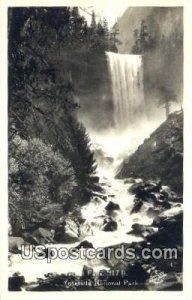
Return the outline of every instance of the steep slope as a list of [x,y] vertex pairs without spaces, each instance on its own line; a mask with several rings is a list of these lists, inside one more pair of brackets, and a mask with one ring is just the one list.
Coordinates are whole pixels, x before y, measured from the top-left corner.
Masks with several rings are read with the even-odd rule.
[[[131,53],[134,42],[134,29],[140,29],[141,21],[145,19],[146,23],[147,29],[152,36],[156,38],[159,43],[163,36],[167,40],[175,34],[182,36],[183,26],[183,16],[182,18],[183,11],[181,7],[129,7],[118,21],[118,25],[120,33],[119,38],[122,44],[118,46],[119,53]],[[174,41],[176,38],[174,35]]]
[[183,172],[183,112],[176,112],[171,114],[167,120],[162,124],[151,134],[149,138],[145,140],[143,144],[139,146],[136,152],[132,155],[124,160],[118,173],[116,178],[136,177],[140,177],[144,179],[160,179],[164,185],[168,185],[175,191],[180,193],[182,192]]
[[118,21],[119,31],[119,38],[122,43],[118,48],[119,53],[132,53],[134,44],[135,46],[136,37],[134,37],[134,30],[137,29],[140,33],[142,20],[145,20],[145,31],[150,37],[152,41],[152,45],[150,46],[142,52],[144,65],[144,77],[145,97],[148,104],[149,104],[147,109],[150,110],[153,106],[157,107],[161,99],[165,97],[161,90],[172,91],[176,96],[176,101],[177,99],[176,107],[182,106],[181,105],[183,94],[183,9],[180,7],[130,7]]

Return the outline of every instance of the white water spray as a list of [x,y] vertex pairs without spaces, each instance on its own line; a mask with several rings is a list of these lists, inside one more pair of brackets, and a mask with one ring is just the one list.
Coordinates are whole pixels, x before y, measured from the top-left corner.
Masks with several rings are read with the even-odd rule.
[[135,55],[119,54],[111,52],[106,52],[111,80],[112,90],[114,109],[114,124],[117,129],[121,129],[126,128],[129,124],[133,124],[136,120],[142,116],[144,109],[144,95],[143,76],[143,72],[142,55]]

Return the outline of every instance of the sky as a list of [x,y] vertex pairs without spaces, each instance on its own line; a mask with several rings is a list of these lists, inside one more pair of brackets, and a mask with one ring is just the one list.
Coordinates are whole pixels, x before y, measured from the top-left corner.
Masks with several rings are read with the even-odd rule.
[[121,3],[117,4],[118,3],[113,3],[113,5],[110,5],[110,4],[106,2],[101,6],[101,4],[96,4],[95,6],[81,7],[83,8],[78,11],[87,19],[88,23],[90,23],[91,17],[90,15],[83,11],[84,9],[90,13],[91,15],[92,10],[94,10],[96,14],[97,18],[97,20],[99,20],[99,16],[104,17],[107,19],[109,27],[112,27],[115,23],[117,21],[118,17],[121,17],[124,12],[128,7],[129,6],[125,3]]

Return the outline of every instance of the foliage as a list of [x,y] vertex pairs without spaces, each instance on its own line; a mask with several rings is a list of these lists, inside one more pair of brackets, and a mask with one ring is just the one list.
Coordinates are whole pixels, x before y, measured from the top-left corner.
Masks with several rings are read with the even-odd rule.
[[36,212],[40,210],[43,207],[50,203],[60,203],[64,204],[72,194],[73,190],[77,184],[75,179],[74,170],[71,166],[70,162],[66,159],[57,151],[53,151],[53,147],[51,145],[47,145],[38,139],[29,139],[28,141],[23,139],[18,135],[13,138],[9,144],[9,201],[19,208],[25,219],[25,214],[28,214],[32,210]]
[[72,204],[71,209],[76,205],[89,200],[93,192],[99,188],[95,174],[96,166],[93,154],[90,149],[90,141],[85,129],[77,119],[76,112],[78,105],[75,99],[74,83],[71,74],[74,59],[79,51],[95,50],[103,52],[108,49],[108,40],[109,34],[106,22],[97,24],[96,20],[89,28],[84,17],[80,16],[77,7],[49,8],[28,8],[13,8],[9,9],[9,126],[9,197],[10,221],[14,231],[18,226],[18,231],[29,226],[30,220],[39,224],[46,220],[38,213],[41,209],[55,203],[64,205]]
[[119,32],[119,28],[117,23],[115,23],[110,32],[109,39],[109,46],[110,50],[114,52],[118,52],[117,45],[120,45],[121,43],[121,42],[118,38]]
[[145,20],[143,20],[141,21],[140,30],[136,29],[134,31],[134,38],[135,42],[132,49],[132,53],[135,54],[144,54],[145,52],[150,50],[153,49],[155,41],[152,37],[148,31],[148,29]]
[[173,90],[169,88],[167,88],[164,86],[160,86],[159,89],[159,104],[160,106],[164,106],[166,111],[166,116],[167,118],[170,113],[170,106],[171,102],[175,102],[177,101],[177,97]]

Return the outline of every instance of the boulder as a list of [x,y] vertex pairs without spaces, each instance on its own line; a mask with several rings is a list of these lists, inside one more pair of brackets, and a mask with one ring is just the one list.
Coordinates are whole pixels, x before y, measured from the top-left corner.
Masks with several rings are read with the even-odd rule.
[[142,200],[139,200],[135,201],[135,203],[130,213],[130,214],[137,213],[140,211],[143,205],[143,201]]
[[156,190],[156,188],[155,184],[151,184],[142,182],[143,183],[136,183],[131,186],[128,190],[129,193],[137,195],[136,196],[136,198],[145,201],[152,202],[156,202],[157,200],[157,199],[154,193],[154,190]]
[[178,245],[182,245],[183,239],[183,214],[181,211],[180,213],[172,217],[158,217],[158,218],[154,220],[152,226],[156,226],[160,229],[157,232],[153,233],[147,237],[147,240],[153,244],[154,246],[169,247],[175,247]]
[[150,194],[150,192],[155,193],[159,192],[161,188],[161,181],[159,180],[153,181],[149,180],[145,182],[145,186],[144,187],[145,191],[149,192]]
[[104,231],[116,231],[117,229],[117,222],[111,219],[112,218],[108,218],[104,220],[103,232]]
[[142,191],[144,186],[143,183],[134,183],[133,186],[132,184],[130,188],[129,186],[128,192],[132,194],[137,194],[142,188]]
[[9,277],[8,282],[8,290],[11,291],[21,291],[21,286],[25,283],[25,279],[24,276],[20,276],[20,275],[16,273],[14,274],[12,275],[14,276]]
[[66,223],[64,227],[64,242],[72,242],[77,241],[79,240],[78,235],[79,237],[79,229],[77,224],[74,220],[70,219],[68,219],[67,218]]
[[31,236],[32,238],[36,243],[37,244],[41,244],[41,245],[49,243],[53,243],[54,241],[54,235],[52,231],[50,229],[39,227],[39,228],[32,232]]
[[115,202],[110,201],[106,206],[105,208],[107,211],[116,210],[120,210],[119,204],[113,203]]
[[82,238],[84,238],[88,236],[92,236],[93,234],[93,228],[92,223],[91,223],[87,221],[84,222],[84,223],[80,225],[79,232],[79,236]]
[[15,253],[16,254],[21,253],[21,247],[22,245],[26,245],[27,244],[25,240],[21,237],[8,236],[10,237],[8,237],[9,245],[9,250],[11,253]]
[[24,231],[22,234],[22,236],[26,242],[27,242],[32,245],[38,245],[39,244],[35,236],[33,236],[33,234],[27,231]]
[[160,208],[150,207],[147,211],[147,216],[151,218],[155,218],[160,214],[162,210]]
[[171,207],[171,203],[170,205],[169,201],[158,201],[158,203],[156,203],[162,207],[162,208],[166,209],[170,209]]
[[128,234],[133,234],[137,236],[140,236],[145,237],[149,235],[150,234],[154,233],[155,231],[154,227],[146,225],[143,225],[141,224],[136,223],[132,225],[132,229],[129,233],[128,231]]
[[125,185],[126,184],[132,184],[136,183],[136,180],[134,178],[130,177],[124,180]]
[[57,226],[55,230],[55,240],[58,242],[67,243],[71,243],[75,242],[79,240],[79,227],[76,221],[71,218],[62,218]]
[[161,192],[161,196],[165,198],[164,199],[174,202],[181,202],[181,203],[183,202],[183,198],[182,197],[177,195],[177,193],[171,190],[170,187],[166,186],[162,186]]
[[90,248],[94,248],[92,243],[91,243],[86,240],[82,241],[76,248],[78,249],[83,248],[87,249]]

